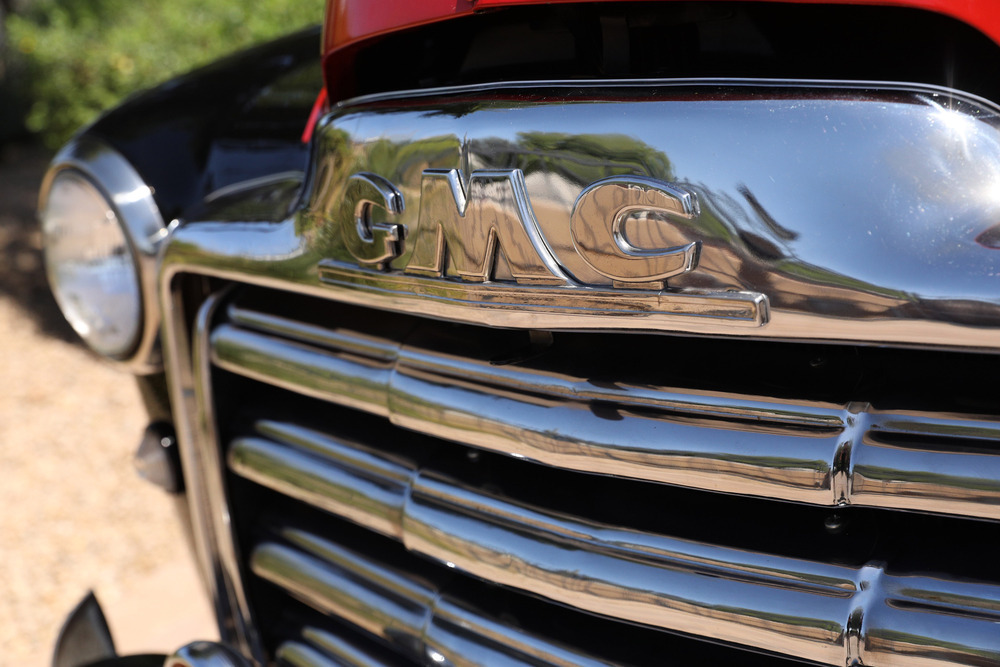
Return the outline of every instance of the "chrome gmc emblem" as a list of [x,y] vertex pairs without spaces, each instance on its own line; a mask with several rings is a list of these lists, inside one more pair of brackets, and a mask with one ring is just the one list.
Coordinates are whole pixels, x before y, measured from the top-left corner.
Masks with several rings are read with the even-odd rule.
[[[735,324],[759,326],[767,322],[766,297],[755,293],[666,289],[665,280],[697,268],[700,242],[664,248],[639,247],[628,238],[628,221],[641,218],[669,225],[671,220],[696,220],[699,214],[697,197],[680,186],[640,176],[619,176],[602,179],[585,188],[577,197],[569,220],[573,249],[591,268],[612,281],[612,287],[581,284],[569,275],[545,238],[535,217],[521,169],[472,171],[466,186],[458,169],[425,169],[422,174],[419,211],[415,228],[391,221],[405,210],[404,196],[392,182],[372,172],[356,173],[348,179],[333,225],[339,225],[343,244],[357,264],[328,260],[320,264],[320,279],[331,285],[367,291],[382,298],[420,297],[434,315],[451,316],[456,308],[521,311],[522,317],[506,317],[505,326],[632,328],[662,328],[665,320],[699,318],[723,319]],[[513,280],[496,281],[494,272],[501,255]],[[382,209],[387,222],[373,222],[373,209]],[[409,249],[409,258],[401,268],[391,264]],[[457,319],[482,321],[494,318],[465,316]]]

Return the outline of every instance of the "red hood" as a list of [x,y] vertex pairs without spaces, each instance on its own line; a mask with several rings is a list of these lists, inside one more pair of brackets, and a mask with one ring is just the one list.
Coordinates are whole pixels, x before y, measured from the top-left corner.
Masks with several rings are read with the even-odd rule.
[[[328,55],[354,43],[383,33],[470,14],[483,9],[518,5],[593,2],[597,0],[383,0],[376,5],[370,0],[328,0],[324,42],[324,54]],[[796,2],[802,4],[842,4],[896,6],[929,10],[956,18],[980,30],[996,43],[1000,45],[1000,0],[770,0],[781,2]]]

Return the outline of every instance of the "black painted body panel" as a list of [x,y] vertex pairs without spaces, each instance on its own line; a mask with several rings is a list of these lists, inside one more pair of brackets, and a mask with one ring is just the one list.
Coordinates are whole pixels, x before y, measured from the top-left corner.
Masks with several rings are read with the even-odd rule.
[[244,51],[170,81],[134,97],[109,112],[84,131],[105,141],[124,155],[153,189],[155,198],[165,221],[188,218],[197,213],[205,196],[225,186],[276,173],[305,170],[309,148],[300,140],[322,82],[319,58],[320,32],[317,27]]

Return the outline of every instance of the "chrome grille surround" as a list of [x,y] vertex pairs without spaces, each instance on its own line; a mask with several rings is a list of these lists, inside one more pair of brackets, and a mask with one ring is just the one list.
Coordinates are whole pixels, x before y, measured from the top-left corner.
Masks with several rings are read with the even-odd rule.
[[[837,403],[694,391],[668,386],[588,383],[586,378],[515,364],[505,365],[357,331],[321,327],[232,305],[222,283],[252,284],[330,301],[416,311],[438,318],[473,322],[481,311],[439,301],[423,309],[414,297],[323,282],[332,247],[321,203],[335,200],[336,175],[321,147],[303,207],[289,220],[270,223],[194,222],[175,232],[164,255],[163,294],[171,390],[203,564],[218,586],[219,618],[235,620],[228,637],[261,664],[266,660],[244,584],[248,571],[282,586],[319,609],[345,617],[414,659],[439,655],[460,665],[463,650],[488,651],[490,633],[513,633],[433,586],[418,586],[403,596],[393,587],[393,603],[413,607],[413,626],[398,632],[398,618],[380,626],[350,604],[360,604],[390,573],[343,569],[350,551],[306,530],[279,526],[282,542],[262,542],[246,554],[234,540],[225,458],[236,474],[392,538],[452,568],[598,614],[826,663],[894,664],[902,656],[912,664],[1000,662],[995,630],[1000,619],[1000,588],[955,577],[894,573],[882,563],[835,565],[639,532],[538,508],[465,487],[459,479],[384,459],[372,448],[277,422],[261,422],[258,435],[220,443],[212,378],[219,368],[269,385],[377,415],[405,429],[571,470],[831,507],[851,504],[998,519],[997,418],[974,412],[875,409],[860,400]],[[774,316],[759,329],[672,319],[663,329],[720,335],[876,342],[996,350],[996,299],[963,281],[951,297],[909,299],[871,285],[814,283],[781,271],[782,290],[768,293]],[[278,649],[288,664],[320,664],[341,649],[360,664],[366,652],[311,628]],[[514,327],[631,329],[620,317],[576,313],[570,321],[503,308],[482,320]],[[531,635],[502,654],[509,659],[584,662],[571,648]],[[843,85],[825,99],[834,106],[847,89],[850,105],[899,95],[911,106],[933,92]],[[752,93],[794,103],[796,88],[814,94],[817,87],[759,83]],[[450,644],[432,630],[446,624],[483,627],[482,634]],[[950,94],[983,118],[982,142],[995,123],[989,105]],[[581,407],[613,404],[620,419],[612,424]],[[569,548],[579,560],[577,575],[567,574],[562,556]],[[735,287],[754,293],[753,272],[744,268]],[[460,141],[443,159],[471,159]],[[350,601],[348,582],[369,588]],[[322,594],[324,588],[341,591],[339,603]],[[657,429],[670,429],[670,446],[664,446]],[[329,120],[322,140],[329,143],[336,120]],[[558,414],[557,436],[544,423]],[[992,210],[988,202],[973,212],[985,218]],[[971,252],[971,265],[993,261]],[[700,279],[719,282],[722,268]],[[707,289],[672,285],[666,291]],[[809,312],[814,305],[840,313]]]

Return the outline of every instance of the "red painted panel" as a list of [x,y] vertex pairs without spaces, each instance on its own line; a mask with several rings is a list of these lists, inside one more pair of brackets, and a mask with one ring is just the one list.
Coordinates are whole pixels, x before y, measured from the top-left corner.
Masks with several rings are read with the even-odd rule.
[[[386,32],[443,20],[472,13],[477,10],[506,6],[579,2],[592,2],[598,0],[381,0],[377,2],[370,0],[329,0],[325,30],[324,53],[328,55],[351,44]],[[770,0],[781,2],[898,6],[930,10],[956,18],[980,30],[1000,45],[1000,0]]]
[[377,3],[370,0],[328,0],[324,38],[324,50],[326,54],[349,45],[354,42],[387,32],[472,13],[474,9],[474,0],[381,0]]

